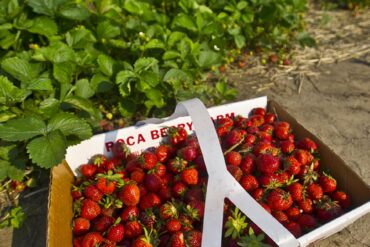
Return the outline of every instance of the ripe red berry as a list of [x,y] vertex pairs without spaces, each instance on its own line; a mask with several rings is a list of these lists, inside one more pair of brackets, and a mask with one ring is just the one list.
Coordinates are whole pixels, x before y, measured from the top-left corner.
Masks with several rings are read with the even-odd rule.
[[307,191],[308,194],[312,200],[319,200],[321,199],[323,195],[323,191],[320,185],[316,184],[317,183],[313,183],[309,185],[308,184]]
[[116,224],[118,225],[114,225],[108,230],[106,238],[111,241],[116,242],[120,242],[124,237],[124,226],[121,224]]
[[140,199],[140,191],[139,187],[135,184],[126,184],[119,193],[118,197],[120,198],[123,203],[127,206],[135,206],[139,203]]
[[251,192],[259,187],[259,185],[257,179],[252,175],[248,174],[248,175],[243,176],[240,181],[240,183],[244,189],[248,192]]
[[225,160],[227,165],[230,165],[239,166],[242,160],[242,157],[240,153],[235,151],[232,151],[228,152],[225,156]]
[[73,220],[73,233],[76,235],[80,235],[87,232],[89,230],[90,226],[90,221],[84,218],[80,217]]
[[280,162],[279,158],[266,153],[267,154],[262,154],[257,157],[256,162],[257,168],[261,173],[268,174],[272,174],[276,172],[279,168],[280,164]]
[[181,228],[181,222],[177,219],[171,219],[167,222],[166,227],[167,231],[171,232],[175,232],[180,230]]
[[198,182],[198,170],[194,168],[186,168],[181,174],[181,179],[185,184],[190,185],[196,185]]

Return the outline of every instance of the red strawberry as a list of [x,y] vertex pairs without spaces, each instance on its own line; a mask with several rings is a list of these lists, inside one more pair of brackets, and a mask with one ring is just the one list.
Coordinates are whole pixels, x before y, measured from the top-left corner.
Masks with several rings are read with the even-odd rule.
[[79,168],[82,175],[87,178],[90,178],[96,174],[98,167],[92,164],[83,164],[85,165],[81,165]]
[[90,221],[84,218],[80,217],[73,220],[73,233],[76,235],[80,235],[88,231],[90,227]]
[[170,143],[175,146],[185,142],[186,139],[188,134],[187,133],[185,129],[180,127],[178,128],[170,127],[169,129],[168,127],[168,131],[169,139]]
[[262,200],[264,196],[265,190],[261,188],[258,188],[251,192],[253,198],[258,201]]
[[119,159],[115,157],[113,158],[108,161],[104,167],[104,168],[106,171],[113,170],[117,169],[122,163],[120,162],[123,162]]
[[241,178],[240,183],[244,189],[248,192],[251,192],[259,187],[259,185],[257,179],[252,175],[246,175]]
[[101,213],[101,209],[99,205],[96,202],[89,199],[85,199],[84,201],[83,199],[81,210],[81,217],[91,220],[95,218]]
[[335,191],[331,196],[332,200],[339,202],[340,206],[344,209],[346,209],[350,206],[351,202],[351,201],[349,197],[345,192],[341,191]]
[[274,128],[275,127],[270,124],[264,124],[264,125],[260,127],[260,132],[266,132],[271,135],[273,132]]
[[286,154],[290,154],[291,153],[295,150],[295,147],[294,142],[292,142],[288,140],[280,142],[280,147],[282,152]]
[[112,150],[113,156],[121,160],[123,160],[127,158],[130,154],[130,151],[128,147],[125,143],[121,142],[115,142],[112,148]]
[[336,190],[337,183],[335,179],[332,177],[326,174],[320,176],[319,181],[320,184],[324,193],[328,193],[332,192]]
[[139,156],[138,161],[142,169],[143,168],[145,170],[149,170],[154,168],[158,160],[156,155],[153,153],[148,151],[143,153]]
[[288,216],[282,211],[273,211],[272,214],[279,222],[284,223],[288,222]]
[[86,198],[88,198],[96,202],[99,202],[103,196],[104,194],[95,186],[91,184],[92,185],[87,186],[84,190],[84,195],[85,193]]
[[82,247],[82,243],[84,236],[85,235],[78,237],[74,237],[73,240],[73,247]]
[[199,153],[194,161],[195,164],[198,170],[206,171],[204,170],[206,170],[206,166],[202,155],[200,154]]
[[242,160],[240,166],[241,170],[246,174],[251,174],[253,173],[255,169],[254,160],[255,158],[253,154],[247,154]]
[[232,165],[227,165],[227,169],[234,178],[238,181],[240,181],[241,177],[243,176],[243,172],[242,171],[238,166]]
[[[143,237],[142,237],[135,239],[136,240],[132,243],[131,247],[153,247],[153,245],[149,242],[151,241],[149,241]],[[130,246],[129,244],[128,246]]]
[[153,212],[153,211],[149,209],[141,212],[139,218],[140,222],[145,226],[145,228],[149,229],[153,229],[157,220],[156,216]]
[[190,201],[188,205],[190,205],[190,207],[196,210],[197,210],[198,216],[199,218],[203,218],[204,214],[204,209],[205,205],[203,201],[195,200],[191,200],[193,201]]
[[235,151],[232,151],[228,152],[225,156],[225,158],[226,164],[230,165],[239,166],[242,160],[242,157],[240,153]]
[[284,165],[285,170],[291,175],[295,175],[299,174],[300,170],[300,168],[301,164],[292,156],[289,156],[285,158]]
[[260,130],[257,134],[259,140],[265,142],[271,142],[272,140],[272,135],[269,133],[261,131]]
[[138,183],[142,183],[144,179],[145,175],[145,174],[141,168],[137,168],[139,169],[136,169],[130,173],[130,179]]
[[320,220],[325,222],[328,221],[329,221],[341,215],[343,212],[341,208],[338,203],[337,203],[333,201],[329,199],[331,198],[326,198],[316,205],[315,210],[316,215]]
[[184,197],[185,202],[190,202],[192,200],[197,200],[204,201],[204,193],[201,187],[199,186],[194,186],[196,187],[191,187],[190,189],[186,191],[185,198]]
[[312,215],[306,214],[301,214],[298,219],[297,221],[298,223],[301,227],[302,228],[306,230],[310,230],[316,227],[317,225],[317,221]]
[[103,238],[101,234],[97,232],[88,232],[84,237],[82,241],[82,247],[92,247],[99,246],[99,244],[103,242]]
[[217,119],[217,127],[232,127],[234,125],[234,121],[230,118],[229,117],[225,117],[223,118]]
[[83,196],[80,188],[73,185],[72,192],[71,190],[71,195],[74,201],[78,200],[79,199]]
[[195,148],[191,146],[187,146],[182,148],[177,151],[178,156],[189,162],[194,160],[196,157],[197,156],[197,152],[196,148]]
[[289,219],[290,220],[297,220],[301,213],[298,207],[292,207],[288,208],[285,212]]
[[98,167],[103,168],[105,167],[108,161],[108,159],[105,155],[99,154],[98,154],[92,157],[90,161],[92,161],[89,163],[93,162],[91,163]]
[[185,241],[187,246],[192,247],[201,247],[202,237],[202,232],[201,232],[197,230],[191,230],[193,231],[186,232],[185,237]]
[[161,178],[165,176],[167,168],[166,170],[166,166],[160,163],[157,163],[156,167],[154,169],[154,174],[155,174],[160,177],[161,177]]
[[302,166],[304,166],[308,164],[308,155],[309,153],[305,150],[299,149],[294,152],[295,159],[296,158]]
[[136,221],[129,221],[125,223],[124,228],[125,234],[125,238],[135,238],[141,235],[143,231],[143,229],[141,225],[138,221],[134,220]]
[[280,164],[279,158],[277,157],[275,157],[270,154],[261,154],[261,155],[257,157],[256,161],[257,169],[262,173],[268,174],[272,174],[276,172],[279,168]]
[[159,214],[161,218],[161,219],[166,220],[170,218],[177,218],[178,216],[178,211],[174,205],[174,204],[170,202],[166,202],[165,204],[162,204],[159,210]]
[[297,238],[298,238],[302,235],[302,231],[301,226],[297,223],[293,221],[291,221],[284,224],[284,226]]
[[266,114],[266,110],[264,108],[260,108],[261,107],[257,108],[254,108],[252,111],[253,115],[258,115],[265,116]]
[[137,219],[137,218],[139,215],[139,210],[137,206],[128,206],[124,208],[121,214],[121,217],[122,221],[127,221]]
[[110,226],[114,224],[115,221],[113,217],[103,215],[103,216],[100,217],[93,220],[93,230],[99,232],[105,232]]
[[171,219],[167,222],[166,227],[167,231],[171,232],[175,232],[180,230],[181,228],[181,222],[177,219],[173,219],[175,218]]
[[109,180],[103,177],[98,179],[96,186],[99,190],[105,194],[112,194],[114,191],[116,187],[116,182],[114,181]]
[[167,166],[168,170],[172,171],[174,173],[180,173],[184,170],[188,163],[187,161],[178,157],[174,158],[176,159],[172,159],[167,162]]
[[288,122],[280,121],[281,122],[277,122],[275,125],[275,128],[283,128],[290,129],[290,124]]
[[198,171],[194,168],[186,168],[181,174],[181,179],[185,184],[190,185],[196,185],[198,182]]
[[116,242],[120,242],[124,237],[124,226],[121,224],[118,224],[114,225],[108,230],[106,238],[111,241]]
[[144,184],[147,189],[148,190],[152,192],[157,192],[162,186],[162,181],[160,177],[154,174],[146,174],[144,180]]
[[264,174],[259,177],[259,182],[261,186],[271,189],[273,188],[277,188],[282,186],[281,181],[279,178],[280,177],[276,174]]
[[298,202],[298,206],[301,208],[304,213],[311,213],[313,211],[312,200],[308,198],[307,198],[303,200]]
[[255,135],[251,134],[247,134],[245,138],[245,143],[252,145],[256,142],[257,138]]
[[312,153],[317,151],[317,144],[312,140],[308,138],[303,138],[305,139],[300,140],[297,145],[298,147],[298,148],[306,150]]
[[185,193],[187,189],[187,187],[184,183],[180,182],[177,182],[173,185],[172,190],[172,191],[175,197],[182,197]]
[[148,193],[142,197],[140,201],[140,209],[144,210],[147,209],[160,205],[161,201],[159,197],[154,193]]
[[184,234],[183,233],[179,231],[180,232],[177,232],[173,233],[170,239],[169,246],[170,247],[183,247],[187,246],[185,244]]
[[261,201],[257,202],[269,213],[271,214],[272,212],[270,207],[266,204]]
[[158,192],[158,196],[160,197],[161,201],[167,201],[171,199],[172,197],[172,192],[170,187],[166,185],[163,185]]
[[317,183],[313,183],[309,185],[308,184],[307,191],[308,194],[312,200],[319,200],[321,199],[323,195],[323,191],[320,185],[316,184]]
[[292,206],[293,201],[291,195],[287,192],[281,189],[273,189],[269,194],[266,199],[268,205],[272,210],[276,210],[279,211],[279,210],[283,211],[287,209]]
[[160,162],[165,162],[173,156],[174,152],[174,148],[169,145],[165,144],[162,144],[156,148],[155,153],[157,157],[159,163]]
[[226,134],[225,139],[225,143],[227,147],[231,147],[235,145],[241,141],[243,137],[240,131],[236,129],[232,129],[229,133]]
[[297,182],[293,182],[295,183],[290,184],[287,188],[291,195],[293,200],[294,201],[298,202],[303,200],[303,185]]
[[135,206],[139,203],[140,199],[140,191],[139,187],[135,184],[126,184],[119,193],[118,196],[123,203],[127,206]]
[[265,123],[271,124],[274,123],[275,119],[276,119],[276,115],[272,113],[266,113],[266,115],[264,117]]
[[258,127],[264,124],[265,123],[264,116],[260,115],[252,115],[249,119],[251,122],[252,126]]

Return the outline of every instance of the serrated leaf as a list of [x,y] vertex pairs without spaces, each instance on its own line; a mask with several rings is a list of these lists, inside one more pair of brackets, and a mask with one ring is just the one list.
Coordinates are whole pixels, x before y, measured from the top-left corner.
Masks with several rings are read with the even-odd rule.
[[58,33],[58,27],[54,20],[51,19],[45,16],[41,16],[43,17],[38,17],[32,20],[33,22],[32,26],[26,30],[32,33],[37,33],[46,36],[50,36],[54,35]]
[[158,64],[158,60],[154,58],[150,57],[146,57],[148,58],[140,58],[137,60],[136,61],[134,65],[134,70],[136,73],[140,73],[145,70],[149,70],[148,69],[153,67],[157,65]]
[[60,8],[59,12],[62,16],[72,20],[82,21],[88,19],[90,16],[90,12],[85,8],[80,5],[74,4],[76,5],[65,5]]
[[1,112],[0,113],[0,123],[5,122],[18,116],[14,113],[10,111],[3,111]]
[[107,92],[113,88],[114,86],[113,84],[108,77],[104,76],[103,74],[97,73],[96,75],[95,73],[91,79],[91,83],[90,84],[93,90],[97,92],[95,93],[102,93]]
[[170,83],[179,82],[190,81],[191,79],[189,75],[187,73],[180,69],[170,69],[164,76],[163,81],[170,82]]
[[129,117],[134,115],[137,110],[137,103],[132,100],[128,98],[123,98],[119,103],[119,108],[120,114],[124,117]]
[[191,31],[196,32],[197,30],[196,24],[194,23],[193,18],[183,13],[179,13],[174,19],[172,23],[172,28],[176,28],[177,27],[186,29]]
[[95,37],[91,32],[91,31],[82,26],[80,26],[73,29],[66,33],[66,41],[69,46],[76,48],[85,48],[87,44],[96,42],[96,38]]
[[39,52],[48,60],[54,63],[60,63],[65,62],[72,61],[75,59],[75,55],[73,50],[68,46],[64,43],[60,42],[56,42],[51,45],[47,47],[43,48],[41,48],[37,51]]
[[146,90],[145,93],[146,97],[157,107],[160,108],[164,106],[165,102],[164,102],[162,94],[160,90],[156,89],[148,89],[150,90]]
[[97,27],[97,35],[99,39],[108,39],[113,38],[119,35],[120,35],[120,28],[109,21],[108,21],[99,22],[99,23]]
[[30,0],[26,2],[31,8],[32,6],[33,11],[40,14],[44,14],[46,15],[53,16],[56,14],[58,7],[62,4],[68,0]]
[[33,76],[32,70],[31,66],[28,61],[25,60],[17,57],[11,57],[13,58],[8,58],[3,60],[1,64],[2,69],[13,76],[15,78],[22,81],[26,81],[31,77]]
[[198,62],[201,68],[206,68],[216,64],[220,63],[222,58],[220,54],[216,52],[212,51],[201,51],[199,54]]
[[43,120],[38,118],[29,116],[29,117],[14,119],[9,121],[4,124],[0,125],[0,138],[6,141],[22,141],[27,140],[38,135],[46,133],[46,126]]
[[70,104],[76,108],[83,110],[90,114],[90,116],[94,118],[95,119],[99,119],[101,118],[99,110],[95,108],[91,101],[88,100],[78,96],[70,96],[66,98],[65,98],[63,102],[66,103]]
[[143,71],[140,75],[140,80],[144,82],[152,87],[155,87],[160,81],[159,74],[152,71]]
[[133,79],[137,78],[137,74],[136,76],[135,72],[128,70],[125,70],[121,71],[117,74],[116,79],[116,83],[119,84],[126,83],[131,79]]
[[52,82],[50,78],[49,79],[49,75],[47,72],[40,75],[40,76],[34,79],[32,79],[27,83],[26,88],[30,90],[37,90],[44,91],[44,90],[48,91],[53,90]]
[[165,60],[169,60],[174,59],[180,57],[180,53],[176,51],[167,51],[163,54],[162,59]]
[[145,44],[144,48],[145,50],[152,49],[164,49],[165,47],[164,43],[161,40],[157,39],[153,39],[151,40],[146,44]]
[[76,136],[82,140],[90,138],[92,135],[92,130],[89,124],[84,120],[70,113],[63,112],[56,115],[51,119],[50,120],[47,126],[47,127],[49,131],[59,130],[65,135],[63,136],[68,136],[72,135]]
[[234,38],[235,43],[237,47],[237,48],[241,49],[242,48],[246,45],[246,41],[244,36],[242,35],[235,35]]
[[18,102],[22,102],[29,94],[25,89],[21,89],[15,86],[4,76],[0,76],[0,104],[10,105]]
[[76,89],[75,91],[77,96],[88,99],[88,98],[92,97],[95,93],[95,92],[92,87],[91,87],[89,82],[88,79],[81,79],[76,82]]
[[66,151],[67,145],[66,139],[62,132],[58,130],[48,133],[47,135],[36,138],[29,142],[26,148],[32,162],[43,168],[50,168],[58,164],[64,159]]
[[188,37],[185,33],[181,32],[180,32],[174,31],[176,32],[172,32],[169,37],[167,42],[169,47],[171,47],[175,46],[178,42],[186,38],[188,38]]
[[61,83],[69,84],[72,80],[74,73],[75,66],[73,63],[69,62],[63,62],[59,63],[54,63],[53,66],[53,75],[55,79]]
[[108,76],[112,76],[113,72],[113,67],[115,62],[114,59],[109,56],[105,55],[106,54],[102,54],[100,55],[99,55],[97,60],[99,67],[100,71],[106,75]]
[[59,100],[58,100],[54,98],[48,98],[50,99],[46,99],[40,103],[39,110],[40,108],[41,113],[45,115],[46,116],[50,117],[59,112],[60,108],[60,104]]
[[21,181],[25,174],[23,169],[20,169],[12,165],[11,162],[10,162],[6,160],[1,160],[0,158],[0,180],[2,180],[6,178],[9,178],[14,180]]

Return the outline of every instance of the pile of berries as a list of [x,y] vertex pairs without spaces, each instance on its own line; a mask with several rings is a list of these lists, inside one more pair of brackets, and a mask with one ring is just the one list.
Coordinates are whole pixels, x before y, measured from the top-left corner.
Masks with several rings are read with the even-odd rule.
[[[125,144],[118,142],[113,145],[113,157],[109,158],[103,155],[95,155],[89,162],[79,167],[80,176],[73,185],[72,196],[74,201],[73,242],[75,247],[111,246],[140,247],[162,246],[167,247],[201,247],[202,223],[204,212],[204,204],[207,182],[207,172],[196,136],[190,135],[184,129],[171,127],[167,131],[168,136],[166,142],[137,154],[131,153]],[[295,140],[289,123],[278,121],[275,114],[266,112],[264,108],[255,108],[249,118],[238,116],[234,118],[224,118],[216,121],[215,125],[224,154],[228,170],[247,192],[251,194],[263,207],[297,237],[342,214],[350,205],[350,199],[346,193],[338,190],[336,180],[326,173],[320,170],[320,162],[316,143],[310,139]],[[225,200],[225,209],[223,246],[246,246],[258,244],[262,246],[275,245],[268,236],[264,235],[260,229],[236,208],[230,201]]]

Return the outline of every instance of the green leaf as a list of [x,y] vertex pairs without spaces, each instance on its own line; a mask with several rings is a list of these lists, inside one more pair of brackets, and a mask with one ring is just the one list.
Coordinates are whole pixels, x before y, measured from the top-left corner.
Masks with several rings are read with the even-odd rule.
[[188,38],[188,36],[184,33],[183,32],[179,32],[175,31],[176,32],[172,32],[169,37],[167,42],[169,47],[172,47],[176,45],[177,43],[186,38]]
[[76,82],[76,95],[87,99],[91,97],[95,94],[95,92],[92,87],[91,87],[89,82],[88,79],[81,79]]
[[180,69],[170,69],[165,75],[163,79],[163,81],[170,82],[170,83],[179,82],[186,82],[191,81],[191,78],[187,73]]
[[49,131],[59,130],[65,135],[63,136],[68,136],[72,135],[77,137],[82,140],[90,138],[92,135],[92,130],[89,124],[84,120],[76,116],[71,113],[62,112],[54,116],[49,122],[47,126],[47,127]]
[[58,33],[58,27],[54,20],[51,19],[45,16],[41,16],[43,17],[38,17],[32,20],[33,21],[33,25],[29,28],[26,30],[32,33],[37,33],[49,37],[47,36],[52,36]]
[[96,93],[102,93],[110,91],[114,86],[112,82],[111,82],[109,78],[100,73],[97,73],[96,75],[95,73],[91,79],[90,85],[95,92],[96,90]]
[[56,14],[58,7],[62,4],[68,0],[30,0],[26,2],[31,8],[32,6],[33,11],[40,14],[44,14],[46,15],[53,16]]
[[1,160],[0,158],[0,180],[2,180],[6,178],[9,178],[14,180],[21,181],[24,176],[24,170],[22,169],[20,169],[14,166],[7,160]]
[[0,138],[6,141],[22,141],[27,140],[38,135],[46,133],[46,126],[44,122],[40,119],[35,117],[29,116],[29,117],[14,119],[9,121],[4,124],[0,125]]
[[0,104],[10,105],[18,102],[22,102],[28,95],[29,93],[24,89],[19,89],[19,88],[15,86],[4,76],[0,76]]
[[148,58],[140,58],[137,60],[136,61],[134,65],[134,71],[137,73],[141,73],[141,72],[149,69],[152,68],[158,64],[158,60],[154,58],[150,57],[146,57]]
[[177,58],[181,56],[181,54],[180,53],[176,51],[170,51],[172,50],[168,51],[167,51],[163,54],[162,59],[165,60],[169,60]]
[[113,72],[113,68],[115,61],[111,57],[104,54],[100,54],[102,55],[99,55],[97,60],[99,67],[100,71],[104,73],[104,74],[108,76],[112,76]]
[[300,33],[299,33],[297,38],[301,46],[316,47],[317,45],[315,39],[310,36],[307,32],[302,32]]
[[161,40],[157,39],[153,39],[149,41],[144,47],[145,50],[152,49],[165,49],[165,45]]
[[90,114],[90,116],[97,120],[101,118],[99,110],[95,108],[91,101],[88,100],[78,96],[70,96],[66,98],[65,98],[63,102],[66,103],[70,104],[75,107],[84,111],[85,111]]
[[119,108],[120,114],[124,117],[128,117],[132,116],[136,113],[137,109],[137,103],[131,99],[127,98],[123,98],[119,103]]
[[39,110],[40,108],[41,113],[49,117],[50,117],[59,112],[60,108],[60,104],[59,100],[58,100],[54,98],[48,98],[50,99],[46,99],[40,103]]
[[62,6],[62,7],[59,11],[59,12],[62,16],[72,20],[82,21],[88,19],[90,16],[90,12],[85,8],[80,5],[65,5],[67,6]]
[[146,90],[145,93],[146,97],[157,107],[160,108],[164,106],[165,104],[161,91],[157,89],[148,89],[150,90]]
[[75,55],[73,50],[68,46],[64,43],[60,42],[56,42],[51,45],[47,47],[39,49],[38,51],[48,60],[54,63],[60,63],[64,62],[73,61],[75,60]]
[[242,35],[235,35],[234,38],[235,43],[237,47],[237,48],[241,49],[242,48],[246,45],[246,41],[244,36]]
[[152,87],[155,87],[160,81],[159,74],[152,71],[143,71],[140,75],[140,80],[143,81]]
[[142,4],[140,1],[134,0],[126,0],[124,3],[123,8],[129,12],[129,13],[137,15],[142,15],[144,12],[143,2]]
[[32,79],[27,83],[26,88],[30,90],[38,90],[42,91],[44,90],[48,91],[53,90],[52,82],[50,78],[49,79],[49,75],[47,72],[40,75],[40,76],[34,79]]
[[23,223],[26,217],[26,215],[21,206],[16,206],[18,207],[13,208],[10,213],[10,226],[14,228],[19,228]]
[[54,63],[53,66],[53,75],[55,79],[61,83],[69,84],[72,80],[74,73],[75,66],[73,63],[69,62],[63,62],[59,63]]
[[66,139],[62,132],[58,130],[48,133],[47,135],[36,138],[29,142],[26,148],[32,162],[43,168],[50,168],[61,163],[65,156],[67,145]]
[[14,113],[10,111],[3,111],[1,112],[0,113],[0,123],[5,122],[18,116]]
[[90,30],[87,29],[83,26],[79,26],[75,28],[66,33],[66,41],[68,45],[68,46],[76,48],[84,48],[90,43],[94,43],[96,42],[96,38],[95,37]]
[[113,38],[119,35],[120,35],[120,29],[119,27],[114,25],[109,21],[108,21],[99,22],[99,23],[97,27],[97,35],[99,39],[108,39]]
[[199,54],[198,62],[200,66],[200,67],[205,68],[209,67],[213,65],[216,65],[220,63],[222,58],[220,54],[216,52],[212,51],[201,51]]
[[30,77],[34,76],[33,75],[31,66],[28,61],[25,60],[17,57],[11,57],[13,58],[8,58],[3,60],[1,64],[2,69],[13,76],[15,78],[22,81],[27,81]]
[[172,28],[177,28],[175,27],[182,28],[195,32],[197,31],[197,29],[195,22],[194,24],[193,18],[183,13],[179,13],[174,19],[172,23]]

